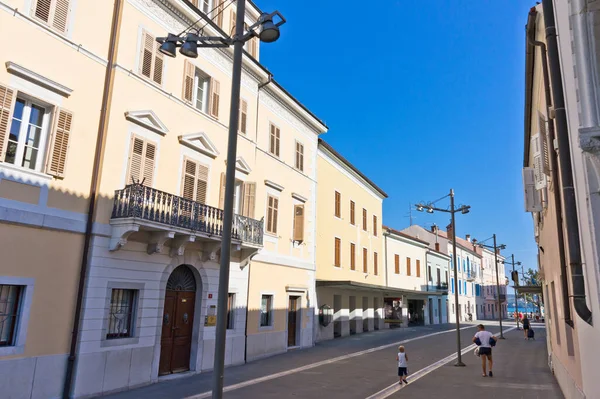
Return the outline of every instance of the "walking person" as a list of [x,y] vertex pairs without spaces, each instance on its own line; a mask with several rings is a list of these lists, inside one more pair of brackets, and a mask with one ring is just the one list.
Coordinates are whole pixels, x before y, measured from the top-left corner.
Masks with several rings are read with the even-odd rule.
[[[493,377],[492,366],[493,368],[492,351],[492,339],[496,343],[497,339],[491,332],[485,330],[485,326],[480,323],[477,327],[478,331],[473,338],[472,341],[479,346],[479,354],[482,360],[482,365],[483,377]],[[489,364],[489,375],[486,371],[486,359]]]
[[530,322],[526,315],[525,315],[522,321],[522,322],[524,333],[525,340],[527,340],[530,327]]
[[398,363],[398,368],[399,384],[402,385],[403,383],[408,384],[407,377],[407,366],[408,358],[404,346],[398,346],[398,353],[396,359]]

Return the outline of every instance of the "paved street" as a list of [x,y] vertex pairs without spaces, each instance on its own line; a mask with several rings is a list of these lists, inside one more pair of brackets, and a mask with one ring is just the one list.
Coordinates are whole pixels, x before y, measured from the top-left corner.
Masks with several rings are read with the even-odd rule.
[[[456,343],[452,325],[408,328],[404,330],[380,331],[321,343],[308,350],[294,352],[254,362],[244,366],[228,368],[225,376],[226,398],[279,398],[283,397],[312,398],[325,394],[330,398],[369,398],[400,397],[409,393],[424,397],[464,398],[467,393],[469,398],[481,394],[485,397],[533,398],[542,396],[546,399],[562,398],[560,391],[548,369],[544,329],[537,327],[537,341],[524,341],[520,331],[511,331],[506,333],[507,340],[499,343],[495,352],[495,375],[494,379],[481,377],[480,362],[470,351],[462,357],[467,366],[463,368],[452,367],[453,362],[431,369],[431,365],[455,353]],[[105,398],[117,399],[200,398],[210,397],[211,372],[163,382],[131,391],[107,396]],[[405,345],[409,358],[409,372],[414,376],[412,384],[399,390],[396,384],[396,347],[400,341],[406,341]],[[468,347],[475,330],[474,325],[466,326],[461,335],[462,348]],[[487,329],[497,333],[498,327],[490,325]],[[514,327],[514,323],[504,328]]]

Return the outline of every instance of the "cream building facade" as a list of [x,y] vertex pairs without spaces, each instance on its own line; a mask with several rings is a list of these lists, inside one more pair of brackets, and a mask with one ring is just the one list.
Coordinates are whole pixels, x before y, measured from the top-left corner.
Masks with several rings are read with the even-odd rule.
[[384,268],[382,217],[382,204],[387,195],[340,154],[324,141],[320,139],[317,156],[317,202],[318,210],[317,215],[316,282],[318,315],[326,315],[331,313],[331,320],[320,316],[315,328],[316,340],[325,340],[384,328],[383,303],[386,276]]
[[[5,69],[0,70],[0,227],[10,239],[2,243],[8,262],[0,266],[1,311],[7,313],[13,322],[1,324],[0,361],[1,379],[24,382],[9,393],[9,397],[46,398],[61,397],[71,342],[91,185],[95,180],[98,194],[85,264],[86,274],[70,396],[87,397],[157,382],[164,375],[211,370],[213,359],[229,98],[231,86],[231,49],[200,49],[198,59],[166,58],[157,51],[156,37],[180,31],[208,12],[215,22],[204,27],[207,34],[224,35],[232,31],[235,12],[214,2],[201,3],[178,0],[137,0],[105,2],[26,0],[0,1],[0,29],[8,37],[16,31],[35,40],[40,46],[36,54],[6,44],[2,53]],[[234,232],[229,295],[226,365],[233,365],[296,347],[312,346],[315,293],[315,233],[317,139],[328,127],[283,89],[260,63],[258,40],[252,40],[246,47],[243,69],[234,217]],[[250,26],[262,12],[249,1],[245,20]],[[38,251],[16,251],[24,240],[38,242]],[[49,304],[60,313],[48,312]]]

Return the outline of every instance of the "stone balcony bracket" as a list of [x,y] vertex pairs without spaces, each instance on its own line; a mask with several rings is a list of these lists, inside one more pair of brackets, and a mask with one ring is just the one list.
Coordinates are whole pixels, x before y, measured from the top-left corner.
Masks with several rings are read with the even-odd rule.
[[175,237],[171,244],[171,248],[170,255],[171,257],[180,256],[184,256],[186,246],[190,243],[195,242],[197,236],[193,235],[182,235]]
[[136,223],[116,223],[112,224],[111,235],[109,246],[109,251],[115,251],[119,249],[124,246],[127,242],[128,238],[131,234],[139,231],[140,226]]
[[163,248],[166,241],[175,238],[175,232],[169,231],[162,231],[158,232],[152,232],[147,247],[147,253],[151,255],[155,253],[162,253]]

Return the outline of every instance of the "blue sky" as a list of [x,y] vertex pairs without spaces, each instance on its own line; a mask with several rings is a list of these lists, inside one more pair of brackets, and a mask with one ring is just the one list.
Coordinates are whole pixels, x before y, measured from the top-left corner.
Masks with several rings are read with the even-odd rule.
[[[384,203],[384,223],[399,230],[409,225],[408,213],[409,203],[436,200],[454,187],[457,203],[471,205],[471,214],[457,216],[457,231],[462,236],[469,234],[481,240],[497,234],[499,242],[508,245],[504,255],[513,254],[528,267],[536,267],[536,254],[531,215],[524,212],[522,183],[524,70],[525,25],[528,11],[535,3],[524,1],[460,0],[425,2],[391,0],[369,3],[353,0],[316,2],[256,0],[264,11],[279,9],[288,21],[283,27],[279,42],[261,45],[261,62],[274,73],[275,78],[328,125],[331,131],[321,136],[387,192],[389,197]],[[449,221],[448,214],[414,213],[414,223],[426,226],[436,223],[445,228]]]

